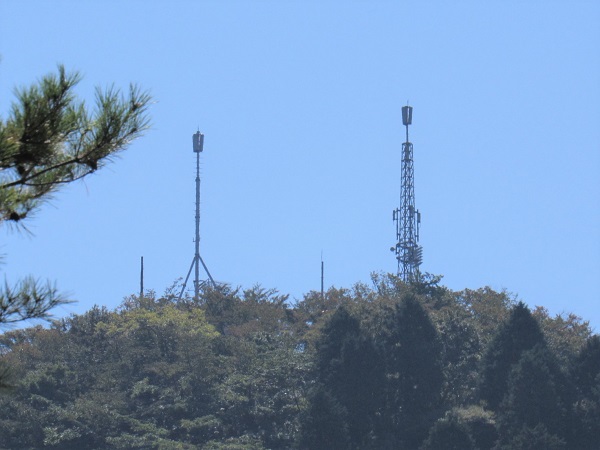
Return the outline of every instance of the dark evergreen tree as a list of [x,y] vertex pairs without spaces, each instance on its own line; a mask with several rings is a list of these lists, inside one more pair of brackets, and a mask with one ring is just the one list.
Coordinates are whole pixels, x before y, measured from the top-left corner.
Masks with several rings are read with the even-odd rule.
[[590,397],[593,391],[598,385],[598,377],[600,374],[600,335],[594,335],[588,339],[575,361],[573,362],[571,370],[573,381],[580,397]]
[[513,366],[518,363],[523,352],[531,349],[537,344],[545,345],[544,338],[538,324],[531,314],[529,309],[520,301],[513,309],[508,320],[503,324],[494,338],[490,343],[482,359],[479,387],[479,396],[487,402],[487,406],[493,410],[497,410],[508,390],[508,378]]
[[383,412],[385,380],[385,366],[381,353],[371,339],[363,337],[349,337],[343,347],[337,374],[331,378],[329,388],[336,398],[345,408],[347,412],[347,421],[352,447],[358,449],[379,448],[378,439],[382,424],[381,416]]
[[[496,446],[495,449],[500,450],[567,450],[568,448],[563,440],[551,432],[541,423],[534,427],[523,426],[517,433],[509,437],[509,441],[505,444]],[[598,447],[591,447],[586,450],[591,450]]]
[[418,301],[413,296],[406,296],[396,307],[394,312],[387,318],[383,338],[383,348],[386,359],[387,370],[386,417],[388,418],[387,431],[396,436],[398,444],[406,448],[417,448],[424,440],[428,431],[439,414],[441,391],[443,380],[441,346],[437,332],[426,312]]
[[498,438],[498,434],[494,423],[484,418],[476,418],[466,424],[475,446],[478,450],[489,450],[493,448]]
[[495,445],[498,438],[498,434],[496,428],[495,414],[490,411],[484,409],[479,405],[471,405],[467,407],[455,408],[445,413],[444,421],[453,421],[465,427],[473,443],[474,448],[481,450],[491,450]]
[[337,309],[323,328],[321,339],[317,343],[316,364],[317,374],[320,380],[326,385],[331,384],[329,380],[336,377],[339,373],[339,366],[343,347],[350,338],[357,338],[360,334],[360,325],[358,320],[350,314],[346,308],[342,306]]
[[443,349],[444,378],[443,397],[444,401],[449,406],[458,407],[466,405],[475,401],[475,395],[479,360],[482,351],[480,337],[476,325],[469,312],[457,305],[453,305],[436,312],[432,319],[435,323],[439,333]]
[[[349,314],[345,307],[339,307],[324,328],[322,336],[317,345],[316,365],[317,369],[317,379],[321,386],[345,411],[344,416],[349,436],[350,448],[362,449],[373,448],[377,445],[377,431],[381,426],[381,415],[384,403],[385,365],[380,351],[369,337],[362,336],[358,320]],[[308,434],[310,432],[305,428],[312,425],[304,423],[304,428]]]
[[352,448],[350,444],[347,421],[347,411],[334,397],[327,392],[323,386],[318,386],[310,398],[309,407],[302,419],[302,430],[300,439],[299,448],[303,450],[343,450]]
[[455,420],[441,419],[436,422],[431,429],[427,438],[421,447],[421,450],[470,450],[475,448],[472,440],[466,427]]
[[523,352],[519,361],[510,372],[508,383],[508,392],[499,408],[498,416],[500,439],[501,443],[507,443],[525,427],[532,429],[541,424],[555,435],[566,442],[570,429],[570,403],[565,379],[558,366],[555,358],[547,347],[542,344],[537,344],[533,349]]
[[588,339],[588,340],[573,364],[571,370],[572,379],[575,385],[576,393],[576,400],[574,404],[574,423],[572,437],[569,443],[572,449],[588,449],[597,447],[600,441],[600,336],[596,335]]

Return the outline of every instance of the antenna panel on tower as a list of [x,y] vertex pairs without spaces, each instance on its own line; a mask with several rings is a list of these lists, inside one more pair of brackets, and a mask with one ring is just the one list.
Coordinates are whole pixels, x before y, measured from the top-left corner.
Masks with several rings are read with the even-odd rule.
[[414,109],[410,106],[405,106],[403,107],[402,108],[402,115],[403,125],[410,125],[412,122],[412,109]]
[[193,151],[196,153],[202,152],[203,150],[204,135],[202,134],[199,131],[193,135]]

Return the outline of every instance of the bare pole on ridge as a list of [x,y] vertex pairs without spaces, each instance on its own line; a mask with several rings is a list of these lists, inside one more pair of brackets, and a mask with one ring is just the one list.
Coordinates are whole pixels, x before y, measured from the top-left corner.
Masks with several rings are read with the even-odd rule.
[[324,299],[324,268],[323,255],[321,251],[321,253],[321,299]]
[[141,256],[141,264],[140,283],[140,299],[143,298],[144,292],[144,265],[143,256]]

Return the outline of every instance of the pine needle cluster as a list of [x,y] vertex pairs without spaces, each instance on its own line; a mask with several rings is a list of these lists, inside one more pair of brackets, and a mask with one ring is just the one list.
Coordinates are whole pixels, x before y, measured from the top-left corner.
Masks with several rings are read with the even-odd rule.
[[[0,118],[0,225],[12,225],[25,231],[24,219],[29,219],[38,208],[63,186],[83,178],[104,166],[150,127],[148,112],[152,97],[135,85],[130,85],[128,92],[124,94],[113,86],[105,90],[97,88],[95,95],[95,107],[89,111],[83,100],[78,99],[74,93],[74,88],[82,79],[77,72],[68,73],[63,66],[58,66],[58,73],[47,75],[34,85],[16,90],[16,101],[12,103],[6,119]],[[11,286],[6,280],[4,287],[0,287],[0,324],[7,324],[29,319],[48,319],[50,309],[69,302],[51,283],[42,283],[32,277],[28,277]]]
[[19,224],[47,200],[62,186],[82,178],[98,170],[150,127],[147,111],[151,101],[149,94],[133,84],[126,95],[113,87],[104,90],[96,89],[95,108],[89,112],[82,100],[77,99],[73,90],[82,78],[78,73],[66,73],[64,66],[58,66],[58,75],[51,74],[42,78],[39,83],[16,91],[17,101],[13,103],[7,119],[0,121],[0,223]]

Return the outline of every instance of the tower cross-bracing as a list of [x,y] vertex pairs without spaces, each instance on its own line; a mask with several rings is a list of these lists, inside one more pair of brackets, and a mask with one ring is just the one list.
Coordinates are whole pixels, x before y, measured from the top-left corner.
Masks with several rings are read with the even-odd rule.
[[403,124],[406,128],[406,141],[402,145],[401,176],[401,184],[400,207],[393,211],[393,219],[396,224],[396,234],[397,242],[395,246],[390,249],[395,252],[398,264],[397,275],[405,282],[415,281],[419,274],[419,267],[422,262],[422,247],[418,245],[419,237],[420,213],[415,206],[414,177],[413,144],[409,141],[408,127],[412,122],[412,106],[403,106],[402,111]]

